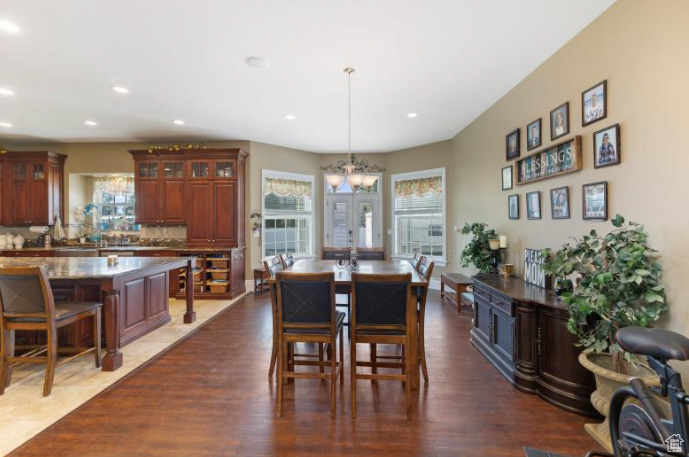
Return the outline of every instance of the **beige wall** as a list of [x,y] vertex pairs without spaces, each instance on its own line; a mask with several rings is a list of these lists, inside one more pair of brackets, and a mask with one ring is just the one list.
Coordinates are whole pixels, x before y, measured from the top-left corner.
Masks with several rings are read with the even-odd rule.
[[[580,236],[591,229],[607,232],[612,226],[609,222],[584,222],[581,215],[581,186],[586,183],[607,180],[609,184],[609,215],[619,213],[632,220],[644,223],[664,265],[670,311],[662,324],[689,335],[689,284],[685,278],[689,269],[689,239],[686,228],[689,223],[687,175],[689,156],[684,145],[689,124],[689,86],[687,82],[689,63],[685,56],[689,47],[689,2],[678,0],[656,1],[620,0],[452,140],[454,178],[450,188],[453,215],[463,222],[484,221],[509,238],[509,261],[521,266],[523,248],[559,247],[571,236]],[[549,138],[549,111],[566,101],[570,101],[570,133],[582,136],[584,171],[521,186],[503,193],[500,188],[500,169],[505,166],[504,139],[506,134],[517,127],[522,129],[521,151],[525,151],[524,126],[538,117],[543,117],[543,138]],[[615,123],[621,126],[621,165],[599,169],[593,169],[592,133]],[[608,80],[608,118],[583,128],[581,122],[581,92],[604,79]],[[572,216],[570,220],[551,220],[549,189],[569,185]],[[542,191],[542,221],[530,221],[525,218],[524,192]],[[521,220],[513,221],[507,219],[507,195],[519,192]],[[467,239],[456,234],[455,244],[462,247]]]

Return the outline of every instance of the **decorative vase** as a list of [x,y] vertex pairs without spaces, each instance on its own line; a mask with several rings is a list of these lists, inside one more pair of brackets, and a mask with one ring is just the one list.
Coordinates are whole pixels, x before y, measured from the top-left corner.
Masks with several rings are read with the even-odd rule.
[[586,353],[582,352],[579,357],[579,363],[594,374],[597,388],[591,395],[591,401],[594,407],[605,419],[602,423],[591,423],[585,424],[585,431],[609,452],[613,452],[611,443],[608,414],[611,397],[616,389],[629,384],[630,380],[634,378],[640,378],[649,386],[659,386],[659,377],[647,366],[640,363],[633,365],[626,361],[622,361],[625,367],[626,374],[618,373],[612,369],[612,356],[608,353]]
[[22,249],[25,242],[25,238],[23,236],[19,235],[18,235],[13,238],[13,242],[15,249]]

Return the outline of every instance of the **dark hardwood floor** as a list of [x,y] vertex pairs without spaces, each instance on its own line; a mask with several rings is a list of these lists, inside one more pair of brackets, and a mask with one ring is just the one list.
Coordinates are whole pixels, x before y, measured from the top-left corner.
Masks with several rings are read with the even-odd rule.
[[271,321],[268,297],[250,295],[156,359],[131,374],[15,451],[12,456],[305,456],[386,455],[395,456],[523,456],[522,447],[526,445],[579,457],[597,446],[583,431],[584,418],[563,411],[533,396],[514,390],[469,343],[470,309],[458,314],[449,302],[440,303],[438,291],[429,292],[426,341],[430,383],[413,394],[413,421],[407,421],[404,412],[404,389],[399,382],[358,383],[357,421],[350,420],[349,372],[338,402],[337,420],[329,420],[329,383],[315,380],[299,380],[285,388],[285,413],[280,419],[275,416],[276,388],[267,376],[271,346]]

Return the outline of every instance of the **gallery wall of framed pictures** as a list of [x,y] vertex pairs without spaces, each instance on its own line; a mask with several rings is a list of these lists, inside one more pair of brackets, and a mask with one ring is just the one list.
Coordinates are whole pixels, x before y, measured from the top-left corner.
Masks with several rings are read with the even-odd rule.
[[[534,181],[521,178],[525,166],[538,175],[537,179],[563,178],[561,173],[541,173],[542,170],[553,170],[562,165],[562,161],[568,159],[559,155],[568,153],[566,149],[558,146],[567,144],[575,139],[579,140],[579,136],[569,137],[571,131],[570,102],[566,100],[549,112],[550,144],[544,144],[546,135],[543,130],[542,117],[525,124],[525,137],[527,155],[521,159],[520,126],[505,135],[505,156],[507,162],[515,161],[501,170],[502,191],[510,190]],[[616,123],[593,131],[590,149],[593,159],[594,170],[621,164],[620,124]],[[581,128],[585,127],[608,118],[608,81],[604,80],[581,92]],[[601,181],[581,185],[582,210],[581,217],[587,221],[604,221],[608,219],[608,181]],[[561,183],[545,192],[549,195],[550,215],[552,220],[566,220],[572,218],[570,199],[570,186]],[[541,191],[524,192],[526,220],[542,220]],[[508,195],[507,215],[509,220],[520,220],[520,192]],[[578,168],[567,171],[577,171],[583,168],[580,163]],[[557,139],[561,142],[553,145]]]

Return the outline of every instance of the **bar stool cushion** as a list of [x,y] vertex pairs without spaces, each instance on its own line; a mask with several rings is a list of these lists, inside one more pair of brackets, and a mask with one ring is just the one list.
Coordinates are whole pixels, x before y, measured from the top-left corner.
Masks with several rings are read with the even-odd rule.
[[[102,303],[94,302],[61,302],[55,306],[55,312],[56,320],[59,321],[79,314],[83,312],[90,311],[102,306]],[[45,322],[46,319],[39,317],[20,317],[16,318],[9,318],[8,322]]]
[[[287,328],[284,333],[303,334],[327,334],[331,333],[329,328],[308,329],[310,328]],[[338,333],[341,328],[342,328],[346,315],[344,312],[336,311],[336,324]]]

